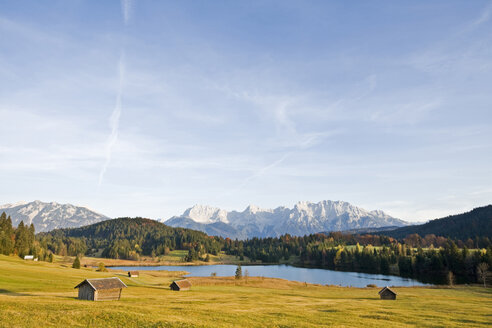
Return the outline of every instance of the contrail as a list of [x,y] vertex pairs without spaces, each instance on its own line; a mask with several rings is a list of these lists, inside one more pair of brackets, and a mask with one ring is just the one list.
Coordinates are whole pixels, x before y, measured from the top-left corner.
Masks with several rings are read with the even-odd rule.
[[[119,123],[122,109],[122,97],[125,75],[125,54],[123,49],[121,51],[118,63],[118,70],[119,80],[116,98],[115,106],[109,120],[109,124],[111,129],[111,133],[108,139],[106,146],[105,162],[102,167],[99,175],[98,186],[100,187],[103,181],[104,176],[111,161],[112,150],[118,138]],[[121,9],[125,26],[127,26],[130,20],[133,3],[132,0],[121,0]]]
[[261,168],[251,175],[245,179],[243,181],[238,187],[224,194],[224,196],[229,195],[231,195],[241,190],[251,181],[255,179],[260,176],[264,175],[266,172],[280,164],[289,156],[291,155],[290,151],[289,153],[284,154],[281,158],[270,164]]
[[123,18],[125,25],[128,25],[131,15],[132,7],[132,0],[121,0],[121,6],[123,17]]
[[117,140],[118,136],[119,120],[120,120],[122,105],[122,97],[124,81],[125,69],[125,55],[123,51],[122,51],[119,59],[118,66],[119,81],[116,99],[115,106],[109,120],[109,124],[111,129],[111,133],[108,139],[106,146],[106,158],[103,166],[100,172],[98,185],[101,186],[104,176],[109,165],[111,160],[112,149]]

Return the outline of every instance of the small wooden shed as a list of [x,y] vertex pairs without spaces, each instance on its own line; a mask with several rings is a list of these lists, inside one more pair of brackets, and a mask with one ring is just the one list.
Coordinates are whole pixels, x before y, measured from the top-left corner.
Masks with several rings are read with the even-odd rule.
[[137,271],[129,271],[128,273],[128,277],[139,277],[139,272]]
[[119,300],[121,296],[122,289],[128,287],[118,278],[115,277],[111,278],[87,279],[73,288],[79,288],[78,295],[78,299],[85,300],[99,301],[110,300]]
[[387,300],[396,300],[396,292],[395,292],[388,287],[384,287],[383,289],[379,291],[380,299]]
[[173,281],[171,285],[170,284],[170,289],[175,291],[179,291],[190,290],[191,286],[191,282],[186,279],[181,280]]

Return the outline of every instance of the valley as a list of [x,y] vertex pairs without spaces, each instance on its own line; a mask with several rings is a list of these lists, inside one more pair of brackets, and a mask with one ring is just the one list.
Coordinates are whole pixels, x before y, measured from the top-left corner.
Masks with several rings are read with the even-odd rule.
[[492,327],[492,142],[492,0],[464,1],[301,1],[297,0],[207,1],[78,0],[74,1],[0,0],[0,210],[0,328],[100,327],[105,328],[271,327],[275,328],[336,327],[345,328],[456,327],[473,328]]
[[[378,298],[378,288],[348,288],[307,284],[275,279],[250,277],[247,281],[221,277],[191,278],[192,290],[184,292],[172,292],[168,287],[171,281],[182,276],[179,272],[160,271],[142,272],[139,278],[128,278],[125,271],[97,272],[92,269],[73,269],[61,263],[27,262],[15,257],[0,255],[0,321],[2,327],[30,326],[113,327],[280,327],[303,327],[324,326],[343,327],[350,326],[379,327],[384,326],[407,327],[433,327],[437,326],[456,327],[487,327],[492,316],[492,290],[473,286],[431,288],[425,287],[400,287],[395,289],[398,293],[397,301],[385,301]],[[72,288],[85,278],[118,277],[129,287],[124,289],[120,301],[93,302],[76,299],[77,291]]]

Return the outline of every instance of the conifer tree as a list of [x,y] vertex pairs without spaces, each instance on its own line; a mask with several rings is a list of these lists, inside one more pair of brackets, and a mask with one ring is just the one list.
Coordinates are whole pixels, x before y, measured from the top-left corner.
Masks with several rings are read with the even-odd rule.
[[28,255],[30,249],[29,240],[29,232],[22,221],[21,221],[18,226],[15,232],[15,250],[20,257],[25,257],[23,256]]
[[0,253],[6,255],[12,254],[14,245],[12,237],[14,232],[11,219],[7,217],[4,211],[0,216]]
[[240,264],[238,264],[238,265],[235,272],[235,279],[238,280],[242,279],[242,269]]

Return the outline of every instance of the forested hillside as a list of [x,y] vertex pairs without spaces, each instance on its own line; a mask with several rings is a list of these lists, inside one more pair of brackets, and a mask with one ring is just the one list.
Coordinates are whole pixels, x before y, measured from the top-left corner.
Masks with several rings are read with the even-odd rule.
[[485,238],[492,239],[492,205],[476,208],[469,212],[434,220],[424,224],[404,227],[389,231],[379,232],[381,234],[400,239],[412,234],[417,234],[423,237],[431,234],[448,238],[466,241],[468,239]]
[[220,238],[207,236],[205,233],[188,229],[169,227],[157,221],[141,218],[118,218],[79,228],[67,229],[59,229],[46,233],[39,234],[38,238],[41,245],[57,254],[64,255],[88,254],[99,249],[103,249],[102,256],[112,258],[136,259],[141,255],[149,255],[154,256],[167,254],[170,250],[181,249],[187,249],[196,251],[197,255],[201,253],[209,253],[216,254],[221,250],[223,243]]
[[[272,238],[255,238],[244,241],[209,236],[202,232],[183,228],[174,228],[153,220],[141,218],[122,218],[110,220],[79,228],[60,229],[34,236],[34,226],[27,227],[21,222],[17,228],[12,227],[12,220],[3,213],[0,219],[0,252],[4,254],[33,255],[41,260],[53,261],[53,254],[64,256],[94,256],[118,259],[138,260],[143,256],[156,256],[165,255],[174,250],[188,250],[185,261],[206,260],[210,254],[216,255],[221,251],[236,256],[240,261],[247,260],[257,263],[286,263],[347,271],[378,273],[414,277],[424,280],[444,281],[445,277],[454,276],[461,282],[475,282],[477,278],[477,266],[484,262],[492,267],[492,245],[488,237],[470,238],[466,240],[453,239],[422,232],[423,236],[415,233],[407,235],[399,240],[385,235],[370,235],[348,234],[337,232],[314,234],[300,237],[288,235]],[[487,223],[487,212],[481,209],[469,213],[470,225]],[[463,215],[443,219],[454,229],[458,229],[464,219]]]

